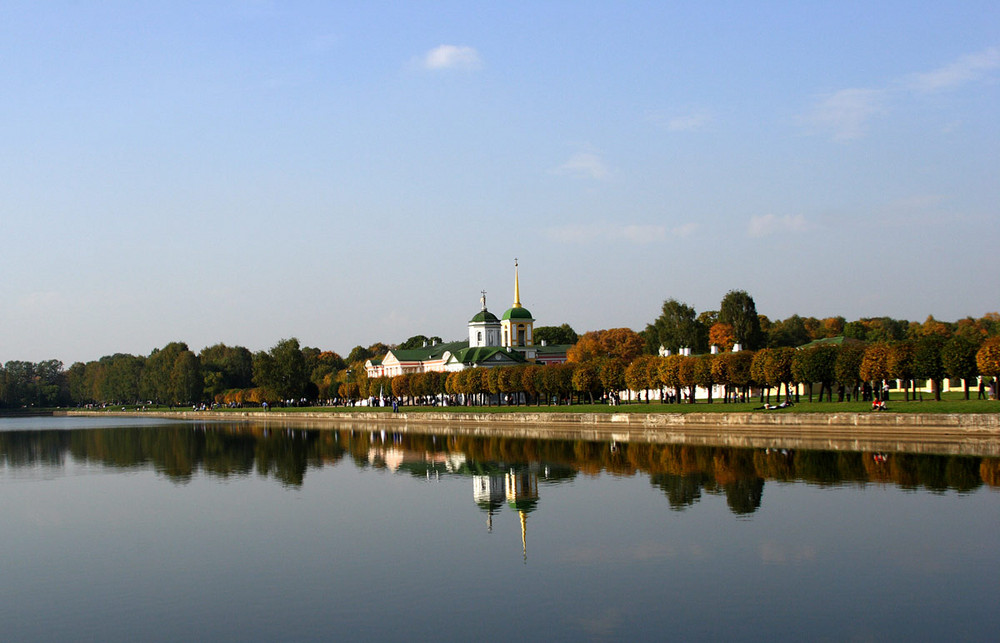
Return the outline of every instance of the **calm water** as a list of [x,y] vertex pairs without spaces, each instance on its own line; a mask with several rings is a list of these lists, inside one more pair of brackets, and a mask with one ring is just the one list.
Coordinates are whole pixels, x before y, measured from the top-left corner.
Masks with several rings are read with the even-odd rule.
[[3,640],[534,640],[996,640],[1000,625],[1000,461],[991,458],[608,443],[386,434],[380,432],[83,418],[0,419],[0,632]]

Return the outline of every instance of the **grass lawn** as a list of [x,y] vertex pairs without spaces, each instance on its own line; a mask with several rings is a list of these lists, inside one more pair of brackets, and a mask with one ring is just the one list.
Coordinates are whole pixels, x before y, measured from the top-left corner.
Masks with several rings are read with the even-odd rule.
[[[444,407],[418,406],[400,406],[400,412],[411,413],[431,412],[444,413],[671,413],[724,413],[749,412],[761,406],[760,402],[733,404],[724,404],[717,400],[711,404],[701,400],[694,404],[626,403],[614,407],[602,404],[521,406],[466,406]],[[902,394],[894,394],[887,404],[889,412],[902,413],[1000,413],[1000,402],[992,400],[964,400],[963,392],[949,392],[942,394],[942,401],[936,402],[930,394],[924,394],[924,401],[903,401]],[[871,402],[809,402],[803,397],[800,402],[789,408],[772,410],[768,413],[823,413],[870,412]],[[287,413],[340,413],[363,412],[392,413],[392,407],[358,407],[277,407],[272,410]],[[143,408],[130,405],[106,408],[108,412],[122,411],[134,412]],[[145,407],[147,411],[186,411],[188,407]],[[241,409],[216,409],[221,412],[260,411],[255,406]]]

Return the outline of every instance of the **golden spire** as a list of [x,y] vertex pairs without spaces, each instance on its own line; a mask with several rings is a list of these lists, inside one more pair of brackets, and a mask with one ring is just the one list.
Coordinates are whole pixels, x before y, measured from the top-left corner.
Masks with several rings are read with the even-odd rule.
[[518,265],[518,261],[515,257],[515,293],[514,302],[511,308],[521,308],[522,306],[520,302],[519,295],[519,288]]
[[527,559],[526,548],[526,514],[523,510],[519,511],[520,517],[521,533],[522,541],[523,557],[525,564]]

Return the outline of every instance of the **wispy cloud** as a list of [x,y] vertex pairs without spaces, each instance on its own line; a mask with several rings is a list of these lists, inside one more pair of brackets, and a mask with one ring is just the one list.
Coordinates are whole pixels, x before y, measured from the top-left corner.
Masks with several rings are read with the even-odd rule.
[[951,63],[937,69],[916,73],[888,82],[884,87],[866,88],[848,88],[817,96],[813,104],[801,118],[802,123],[813,130],[829,134],[834,141],[847,141],[860,138],[866,134],[872,121],[889,113],[892,105],[919,94],[957,89],[964,85],[985,78],[993,71],[1000,68],[1000,48],[992,47],[983,51],[964,56]]
[[467,46],[441,45],[427,52],[423,59],[423,64],[426,69],[433,70],[440,70],[455,69],[471,71],[480,69],[482,65],[481,57],[475,48]]
[[586,178],[600,180],[607,178],[610,172],[607,166],[598,154],[591,152],[580,152],[570,157],[567,161],[553,170],[557,174],[565,175],[580,178]]
[[914,91],[925,92],[933,92],[956,88],[967,83],[980,79],[991,71],[1000,67],[1000,48],[992,47],[981,52],[964,56],[950,64],[927,72],[914,74],[906,78],[903,84]]
[[800,214],[779,216],[772,214],[751,217],[748,229],[748,236],[758,238],[786,232],[801,232],[807,228],[806,218]]
[[677,132],[686,132],[699,131],[705,128],[711,121],[711,116],[706,113],[695,113],[690,115],[677,116],[670,118],[666,121],[666,127],[668,131]]
[[574,224],[550,227],[545,232],[546,236],[555,241],[566,244],[583,245],[614,240],[622,241],[635,245],[645,245],[663,241],[673,238],[683,238],[689,236],[698,224],[688,224],[673,228],[656,224],[591,223],[589,224]]
[[830,133],[834,140],[843,141],[859,138],[865,133],[869,120],[888,112],[887,102],[888,94],[885,90],[871,89],[846,89],[821,97],[803,120],[813,127]]

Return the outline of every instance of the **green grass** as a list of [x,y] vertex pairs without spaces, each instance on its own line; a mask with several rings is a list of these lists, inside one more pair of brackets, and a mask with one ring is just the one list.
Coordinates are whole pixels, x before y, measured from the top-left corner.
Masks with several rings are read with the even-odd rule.
[[[536,406],[464,406],[442,407],[420,406],[400,406],[400,412],[413,413],[576,413],[724,413],[750,412],[762,405],[755,399],[752,403],[724,404],[717,400],[710,404],[702,400],[694,404],[626,403],[614,407],[601,404],[546,405]],[[1000,401],[973,399],[966,401],[962,392],[943,393],[941,402],[934,401],[932,395],[924,394],[924,400],[905,402],[902,395],[894,393],[888,404],[888,411],[898,413],[939,413],[943,414],[960,413],[1000,413]],[[789,408],[767,411],[771,413],[824,413],[871,412],[871,402],[808,402],[804,396],[800,402]],[[392,413],[392,407],[358,407],[306,407],[272,408],[273,411],[285,413],[325,413],[336,414],[358,412]],[[187,411],[189,407],[146,406],[146,411]],[[247,411],[260,411],[259,407],[248,407],[241,409],[216,409],[224,413],[239,413]],[[126,412],[135,412],[142,408],[131,405],[124,405]],[[106,408],[107,412],[122,412],[122,405]],[[773,395],[770,402],[775,403]]]

